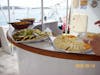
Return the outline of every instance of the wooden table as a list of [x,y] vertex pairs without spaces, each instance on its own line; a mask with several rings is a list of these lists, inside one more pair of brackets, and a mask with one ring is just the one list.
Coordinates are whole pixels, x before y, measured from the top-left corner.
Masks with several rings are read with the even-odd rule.
[[[69,53],[61,52],[53,48],[51,44],[47,41],[42,42],[34,44],[35,43],[31,44],[27,43],[29,44],[26,43],[17,43],[14,41],[13,40],[11,37],[11,32],[8,31],[7,33],[7,37],[9,41],[10,42],[14,44],[14,45],[27,51],[31,51],[30,52],[39,54],[47,56],[59,58],[63,59],[67,59],[80,60],[96,61],[100,61],[100,56],[98,56],[91,54],[83,54]],[[32,45],[34,46],[31,46]]]
[[53,48],[49,41],[48,40],[40,42],[41,43],[16,43],[11,37],[11,33],[9,30],[7,33],[7,38],[9,41],[10,42],[14,45],[15,45],[17,52],[18,52],[19,64],[20,75],[68,75],[66,74],[71,75],[99,75],[100,73],[99,68],[100,70],[100,56],[93,55],[89,54],[83,54],[69,53],[61,52]]

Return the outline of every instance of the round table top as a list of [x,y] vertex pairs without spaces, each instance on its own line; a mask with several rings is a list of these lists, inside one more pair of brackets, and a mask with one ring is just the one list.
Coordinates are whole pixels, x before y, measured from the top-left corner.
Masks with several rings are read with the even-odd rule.
[[17,43],[13,40],[11,36],[12,32],[8,30],[7,33],[7,38],[9,41],[10,42],[16,46],[23,49],[27,51],[29,51],[33,53],[41,54],[41,55],[53,57],[61,59],[68,59],[75,60],[90,61],[100,61],[100,56],[99,56],[92,54],[84,54],[72,53],[68,53],[59,51],[54,48],[53,47],[51,44],[48,40],[40,42],[34,43]]

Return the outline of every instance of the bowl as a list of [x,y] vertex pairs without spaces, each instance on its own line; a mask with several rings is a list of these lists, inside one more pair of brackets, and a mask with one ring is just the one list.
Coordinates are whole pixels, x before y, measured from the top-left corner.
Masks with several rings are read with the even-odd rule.
[[35,18],[26,18],[19,21],[25,22],[23,21],[30,22],[31,22],[31,26],[35,21]]
[[13,22],[8,24],[11,24],[14,28],[19,30],[20,29],[24,29],[29,27],[30,24],[31,26],[31,22],[27,22],[23,21],[24,22]]

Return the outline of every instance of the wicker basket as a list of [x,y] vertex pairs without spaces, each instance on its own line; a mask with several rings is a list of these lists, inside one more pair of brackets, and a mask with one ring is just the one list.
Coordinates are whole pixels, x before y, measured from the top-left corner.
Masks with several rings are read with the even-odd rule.
[[31,22],[31,26],[35,21],[35,19],[33,18],[26,18],[19,21],[25,22],[23,21],[30,22]]
[[8,23],[10,24],[16,29],[24,29],[29,27],[30,24],[31,26],[31,22],[11,22],[13,23]]

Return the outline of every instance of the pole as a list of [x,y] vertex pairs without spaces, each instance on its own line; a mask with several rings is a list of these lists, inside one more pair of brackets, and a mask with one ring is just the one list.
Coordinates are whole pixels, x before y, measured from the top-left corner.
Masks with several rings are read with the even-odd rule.
[[[10,0],[7,0],[8,6],[8,22],[10,22]],[[11,53],[13,56],[13,45],[11,43]],[[9,25],[9,31],[10,29],[10,23]]]
[[[8,2],[7,1],[8,5],[8,22],[10,22],[10,2],[11,1],[7,0]],[[10,23],[9,26],[10,28]]]
[[43,0],[41,0],[41,18],[42,30],[42,32],[45,28],[43,20],[43,12],[44,14],[43,9]]
[[65,27],[65,33],[67,33],[68,29],[68,25],[67,27],[68,23],[68,8],[69,6],[68,5],[69,1],[67,0],[66,5],[66,27],[65,25],[66,29]]

